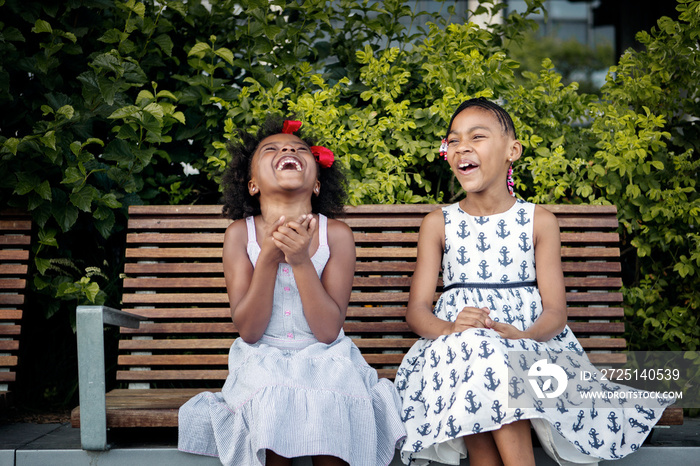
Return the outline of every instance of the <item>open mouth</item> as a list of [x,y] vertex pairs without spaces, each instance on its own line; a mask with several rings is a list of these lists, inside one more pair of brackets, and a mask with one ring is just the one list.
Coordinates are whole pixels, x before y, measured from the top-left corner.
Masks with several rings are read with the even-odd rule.
[[298,159],[292,156],[283,156],[277,163],[275,169],[279,171],[288,170],[302,171],[302,165]]
[[470,172],[478,168],[477,164],[471,161],[467,160],[463,161],[460,161],[457,168],[462,172]]

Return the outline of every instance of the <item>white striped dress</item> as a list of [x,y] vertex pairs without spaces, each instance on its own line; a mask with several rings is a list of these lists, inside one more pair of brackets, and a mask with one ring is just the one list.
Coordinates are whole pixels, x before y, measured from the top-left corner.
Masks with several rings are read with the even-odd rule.
[[[306,322],[291,266],[281,262],[276,277],[272,316],[264,335],[257,343],[249,344],[239,338],[234,341],[229,354],[229,374],[221,393],[204,392],[192,398],[180,408],[178,449],[186,452],[219,457],[223,465],[265,465],[266,450],[270,449],[285,457],[328,455],[339,457],[351,465],[388,465],[393,458],[397,441],[406,434],[399,415],[400,399],[389,379],[378,379],[377,372],[366,363],[359,350],[342,331],[334,343],[326,344],[317,341]],[[327,218],[319,214],[319,248],[311,259],[320,277],[330,255],[327,239]],[[247,252],[254,266],[261,251],[256,238],[254,220],[250,216],[247,220],[248,234]]]

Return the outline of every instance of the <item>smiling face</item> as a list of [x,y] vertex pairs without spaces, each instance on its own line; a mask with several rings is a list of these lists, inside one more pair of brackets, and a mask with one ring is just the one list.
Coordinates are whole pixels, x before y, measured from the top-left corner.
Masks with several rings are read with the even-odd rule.
[[457,115],[454,119],[447,138],[448,145],[447,154],[447,159],[457,179],[466,193],[484,193],[497,195],[508,194],[506,179],[508,168],[512,162],[520,157],[522,148],[519,142],[506,133],[498,119],[491,111],[477,107],[469,107]]
[[314,189],[318,184],[316,162],[307,144],[298,137],[292,134],[279,133],[263,139],[258,146],[251,162],[251,178],[248,184],[250,195],[256,195],[261,192],[276,187],[283,190],[297,190],[307,188]]

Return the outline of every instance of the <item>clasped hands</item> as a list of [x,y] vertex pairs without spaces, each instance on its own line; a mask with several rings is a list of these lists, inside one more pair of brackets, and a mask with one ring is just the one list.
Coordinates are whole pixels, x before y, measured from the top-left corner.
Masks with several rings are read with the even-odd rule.
[[469,307],[464,307],[450,326],[451,333],[459,333],[472,328],[481,328],[492,329],[503,338],[510,339],[517,339],[528,338],[526,333],[509,324],[495,321],[489,317],[490,309],[486,307],[481,308]]
[[317,219],[311,214],[306,214],[301,216],[295,221],[287,222],[285,217],[281,216],[277,221],[270,226],[266,232],[262,247],[276,251],[276,259],[287,263],[293,266],[309,259],[310,256],[309,249],[316,226]]

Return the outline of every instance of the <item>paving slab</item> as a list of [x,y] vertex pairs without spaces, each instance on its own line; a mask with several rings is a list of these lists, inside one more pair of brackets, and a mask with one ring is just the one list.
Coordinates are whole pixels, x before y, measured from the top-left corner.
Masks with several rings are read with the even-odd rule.
[[[126,465],[215,466],[220,464],[217,458],[188,454],[177,451],[177,429],[129,429],[110,431],[109,438],[111,449],[105,452],[90,452],[80,449],[80,431],[66,424],[18,424],[0,425],[0,466],[122,466]],[[615,462],[601,462],[600,465],[621,466],[646,466],[672,464],[686,466],[700,464],[700,418],[685,419],[683,426],[675,426],[656,428],[648,442],[636,453]],[[556,464],[537,446],[535,451],[537,466],[551,466]],[[307,457],[295,461],[295,466],[310,466],[311,462]],[[398,466],[402,464],[396,456],[390,466]],[[461,465],[466,466],[470,463],[466,460]]]

